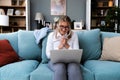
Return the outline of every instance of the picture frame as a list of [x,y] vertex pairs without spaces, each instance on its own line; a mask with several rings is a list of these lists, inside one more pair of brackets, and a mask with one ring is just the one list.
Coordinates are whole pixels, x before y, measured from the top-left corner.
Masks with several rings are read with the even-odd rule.
[[5,15],[5,13],[4,9],[0,9],[0,15]]
[[51,15],[66,15],[66,0],[51,0]]
[[18,5],[24,6],[25,4],[25,0],[12,0],[12,5],[17,5],[20,6]]
[[98,7],[103,7],[103,2],[98,2]]
[[107,2],[103,2],[103,7],[108,7],[108,2],[106,1]]
[[51,29],[53,29],[53,27],[51,22],[45,22],[45,27],[47,27]]
[[50,22],[45,22],[45,26],[48,27],[50,26]]
[[13,15],[13,13],[14,9],[8,9],[7,11],[7,15]]
[[74,22],[74,29],[82,29],[82,22]]
[[105,26],[105,21],[103,19],[100,24],[102,25],[100,26]]

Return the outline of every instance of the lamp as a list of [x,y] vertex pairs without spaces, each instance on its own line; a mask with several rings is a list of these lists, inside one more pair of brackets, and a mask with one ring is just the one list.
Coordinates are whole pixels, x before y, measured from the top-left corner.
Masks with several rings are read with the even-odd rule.
[[37,29],[39,29],[43,27],[44,25],[44,17],[42,13],[37,12],[35,16],[35,20],[37,21]]
[[9,26],[9,16],[5,15],[0,15],[0,22],[1,32],[2,34],[2,26]]

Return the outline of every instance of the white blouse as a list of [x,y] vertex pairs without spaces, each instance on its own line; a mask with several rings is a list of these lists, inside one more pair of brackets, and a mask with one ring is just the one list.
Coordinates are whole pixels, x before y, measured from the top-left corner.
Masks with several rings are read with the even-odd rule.
[[[46,49],[46,54],[48,59],[50,59],[50,50],[54,50],[59,48],[58,47],[60,43],[60,41],[63,36],[59,33],[57,35],[57,39],[55,36],[54,32],[51,32],[48,36],[47,44]],[[72,36],[68,41],[68,43],[70,47],[67,49],[79,49],[78,37],[76,33],[74,32],[72,32]],[[62,48],[65,49],[67,48]]]

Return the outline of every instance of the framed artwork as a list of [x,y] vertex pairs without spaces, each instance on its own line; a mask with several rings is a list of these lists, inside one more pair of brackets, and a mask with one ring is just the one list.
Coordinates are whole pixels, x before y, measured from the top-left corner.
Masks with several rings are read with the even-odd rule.
[[51,15],[66,15],[66,0],[51,0]]
[[7,15],[13,15],[13,10],[15,9],[8,9],[7,11]]
[[74,29],[82,29],[82,22],[74,22]]

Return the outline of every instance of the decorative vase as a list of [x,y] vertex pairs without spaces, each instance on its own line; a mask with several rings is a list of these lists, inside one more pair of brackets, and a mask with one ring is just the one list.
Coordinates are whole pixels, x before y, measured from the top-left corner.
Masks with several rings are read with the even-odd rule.
[[15,15],[21,15],[21,11],[20,10],[16,10],[15,13]]

